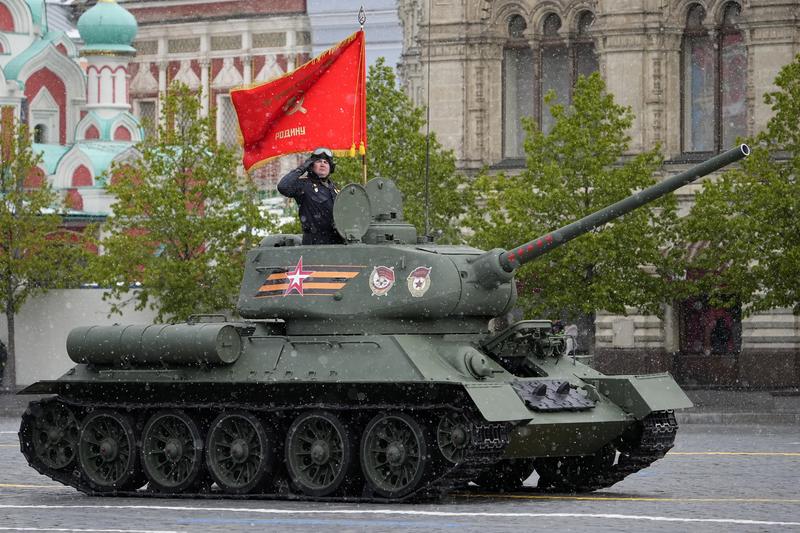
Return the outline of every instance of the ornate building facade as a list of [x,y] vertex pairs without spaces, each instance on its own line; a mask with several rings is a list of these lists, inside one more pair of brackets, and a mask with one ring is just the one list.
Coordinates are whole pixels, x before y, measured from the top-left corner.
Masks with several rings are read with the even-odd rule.
[[[732,144],[736,135],[754,133],[764,126],[771,113],[761,96],[771,88],[776,73],[800,51],[800,2],[769,0],[629,0],[610,3],[591,0],[438,1],[429,6],[425,0],[400,0],[399,11],[404,30],[404,49],[401,70],[404,84],[417,105],[424,105],[429,80],[431,91],[431,122],[448,147],[454,149],[462,169],[476,169],[519,157],[516,139],[519,117],[525,115],[547,121],[541,97],[550,89],[555,89],[561,101],[568,101],[570,87],[576,75],[599,70],[617,102],[631,107],[637,119],[631,131],[633,152],[660,144],[669,160],[714,152]],[[427,81],[428,53],[433,67]],[[436,22],[428,27],[427,16]]]
[[[403,58],[400,68],[403,84],[417,105],[427,105],[429,92],[431,126],[445,146],[454,150],[461,169],[469,173],[485,167],[513,171],[523,166],[521,116],[531,116],[546,130],[550,125],[543,95],[553,88],[560,102],[568,102],[576,76],[598,70],[618,103],[631,107],[636,119],[630,132],[632,153],[660,146],[665,156],[665,175],[677,173],[692,163],[732,146],[737,136],[753,135],[766,125],[771,113],[761,96],[773,88],[774,76],[800,52],[800,2],[780,0],[483,0],[399,0],[399,11],[404,30]],[[633,314],[626,317],[599,314],[595,329],[597,363],[608,370],[634,371],[671,370],[687,382],[774,386],[800,383],[800,320],[785,309],[741,319],[739,311],[712,309],[701,299],[666,306],[664,319]],[[728,328],[730,340],[722,346],[709,347],[708,335],[718,323]],[[687,211],[698,185],[683,187],[678,193],[681,210]]]
[[143,133],[138,121],[130,112],[127,87],[129,61],[135,52],[131,45],[137,30],[136,20],[113,0],[103,0],[80,16],[78,27],[83,44],[80,48],[64,29],[57,29],[58,6],[49,5],[43,0],[0,0],[0,108],[28,125],[33,135],[33,149],[42,156],[41,163],[27,179],[28,186],[36,186],[46,180],[62,195],[70,209],[66,218],[66,226],[79,230],[90,221],[107,216],[112,199],[106,192],[102,176],[114,162],[130,157],[133,144],[141,140]]

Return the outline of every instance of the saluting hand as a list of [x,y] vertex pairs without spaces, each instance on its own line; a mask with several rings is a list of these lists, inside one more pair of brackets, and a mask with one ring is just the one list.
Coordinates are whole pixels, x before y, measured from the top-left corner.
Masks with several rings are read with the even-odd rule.
[[308,157],[302,164],[299,168],[306,172],[311,168],[315,160],[316,159],[312,157]]

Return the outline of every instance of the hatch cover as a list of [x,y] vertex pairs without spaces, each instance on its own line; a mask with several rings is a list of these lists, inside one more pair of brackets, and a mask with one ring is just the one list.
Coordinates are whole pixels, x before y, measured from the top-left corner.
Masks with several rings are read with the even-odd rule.
[[366,190],[359,184],[348,184],[339,193],[334,204],[333,217],[337,232],[348,242],[359,241],[367,233],[371,220],[371,211],[370,200]]

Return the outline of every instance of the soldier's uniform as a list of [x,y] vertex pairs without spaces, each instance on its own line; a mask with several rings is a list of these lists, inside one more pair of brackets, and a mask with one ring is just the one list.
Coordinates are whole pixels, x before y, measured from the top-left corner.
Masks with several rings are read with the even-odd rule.
[[340,244],[344,242],[335,229],[333,218],[333,205],[338,192],[336,185],[330,178],[321,179],[312,172],[306,177],[301,176],[307,171],[302,166],[286,174],[279,182],[277,188],[282,195],[292,198],[297,202],[303,233],[302,244]]

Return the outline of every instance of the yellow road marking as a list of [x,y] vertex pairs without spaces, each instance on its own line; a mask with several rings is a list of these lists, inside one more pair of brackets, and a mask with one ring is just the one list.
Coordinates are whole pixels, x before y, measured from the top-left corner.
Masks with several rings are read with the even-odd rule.
[[0,488],[14,488],[33,489],[44,488],[67,489],[74,489],[68,486],[62,485],[41,485],[19,484],[12,484],[0,483]]
[[668,455],[702,456],[707,455],[712,456],[716,455],[723,456],[773,456],[796,457],[800,457],[800,452],[724,452],[720,451],[718,452],[669,452]]
[[787,503],[800,504],[800,499],[753,498],[686,498],[664,497],[625,497],[603,496],[569,496],[547,495],[495,494],[469,494],[459,493],[459,496],[479,498],[516,499],[539,500],[560,500],[583,501],[649,501],[695,503],[779,503],[783,504]]

